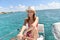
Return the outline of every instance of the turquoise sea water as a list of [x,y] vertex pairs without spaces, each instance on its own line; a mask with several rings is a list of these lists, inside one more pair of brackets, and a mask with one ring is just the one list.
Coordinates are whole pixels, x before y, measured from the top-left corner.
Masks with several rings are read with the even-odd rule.
[[[24,20],[27,16],[27,13],[25,12],[15,12],[13,13],[12,11],[11,13],[5,14],[0,14],[0,40],[10,40],[11,38],[16,36],[19,32],[17,29],[21,28],[23,24]],[[54,10],[40,10],[36,12],[36,14],[39,18],[39,23],[41,23],[45,25],[44,29],[45,27],[45,40],[55,40],[55,39],[52,33],[52,24],[56,22],[60,22],[60,10],[56,10],[58,9]]]

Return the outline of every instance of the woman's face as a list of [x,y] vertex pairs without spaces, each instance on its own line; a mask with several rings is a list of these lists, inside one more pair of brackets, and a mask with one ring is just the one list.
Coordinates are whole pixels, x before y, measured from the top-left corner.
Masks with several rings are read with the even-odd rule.
[[26,11],[28,12],[28,16],[31,17],[33,16],[33,11],[32,10],[28,10],[30,11]]

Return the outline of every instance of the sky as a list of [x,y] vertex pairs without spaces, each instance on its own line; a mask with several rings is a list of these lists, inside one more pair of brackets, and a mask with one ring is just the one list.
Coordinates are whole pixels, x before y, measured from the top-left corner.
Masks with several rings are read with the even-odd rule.
[[0,12],[5,11],[3,12],[14,11],[22,11],[26,10],[28,6],[36,7],[35,8],[36,10],[40,10],[51,9],[60,9],[60,0],[0,0]]

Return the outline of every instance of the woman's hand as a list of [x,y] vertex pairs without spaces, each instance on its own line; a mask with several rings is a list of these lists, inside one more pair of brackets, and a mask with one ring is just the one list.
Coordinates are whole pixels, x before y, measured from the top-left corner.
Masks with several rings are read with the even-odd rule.
[[27,33],[27,31],[25,31],[24,34],[25,36]]
[[24,34],[18,34],[17,37],[18,39],[22,39],[23,35]]

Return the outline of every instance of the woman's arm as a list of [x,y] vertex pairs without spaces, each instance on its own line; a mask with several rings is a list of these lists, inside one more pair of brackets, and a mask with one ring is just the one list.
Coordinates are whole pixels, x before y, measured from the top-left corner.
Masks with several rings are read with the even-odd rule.
[[30,31],[34,29],[34,27],[31,27],[25,31],[25,34]]
[[36,19],[32,25],[35,25],[36,27],[37,22],[38,24],[39,18],[37,16]]
[[23,33],[26,28],[27,19],[25,19],[24,23],[20,32],[20,34],[24,34]]
[[23,25],[23,26],[19,34],[23,34],[23,33],[26,28],[27,27]]

